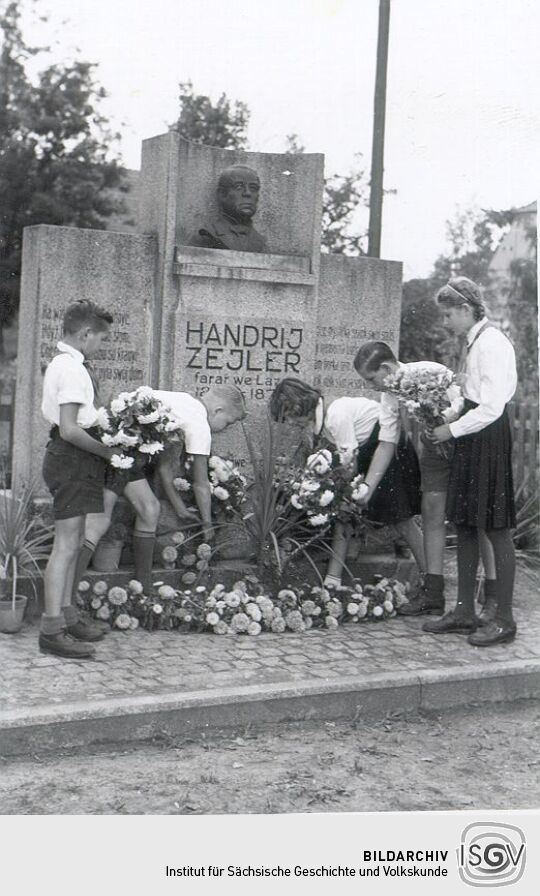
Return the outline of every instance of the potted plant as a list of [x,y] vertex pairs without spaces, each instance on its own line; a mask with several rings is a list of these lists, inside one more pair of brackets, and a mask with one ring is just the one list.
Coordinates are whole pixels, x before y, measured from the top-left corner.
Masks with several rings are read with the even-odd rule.
[[33,513],[33,488],[22,486],[18,489],[0,489],[0,631],[6,633],[16,633],[21,627],[28,600],[28,596],[17,593],[21,576],[33,578],[41,574],[40,563],[48,558],[52,542],[52,526],[45,524],[41,518]]
[[127,528],[125,524],[116,522],[111,525],[106,533],[99,542],[94,553],[92,561],[92,568],[97,571],[102,572],[114,572],[119,569],[120,561],[127,535]]

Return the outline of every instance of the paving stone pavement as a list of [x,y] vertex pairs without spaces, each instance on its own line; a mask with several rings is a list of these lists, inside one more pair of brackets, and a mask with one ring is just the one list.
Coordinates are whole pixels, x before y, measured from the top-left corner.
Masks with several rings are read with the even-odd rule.
[[[474,650],[461,635],[440,636],[429,635],[421,631],[423,618],[407,619],[399,617],[381,623],[347,624],[334,632],[310,631],[300,635],[290,633],[283,635],[264,634],[256,637],[135,631],[130,633],[112,632],[97,646],[97,658],[92,661],[68,661],[40,654],[37,645],[37,624],[27,625],[16,635],[0,635],[0,714],[55,706],[76,702],[91,707],[92,702],[125,697],[171,695],[227,689],[321,681],[327,684],[351,676],[365,675],[367,679],[381,674],[412,673],[428,670],[463,670],[471,666],[493,670],[497,664],[518,660],[540,660],[540,606],[536,591],[520,574],[516,591],[516,618],[519,636],[512,644]],[[455,595],[455,582],[450,582],[450,596]]]

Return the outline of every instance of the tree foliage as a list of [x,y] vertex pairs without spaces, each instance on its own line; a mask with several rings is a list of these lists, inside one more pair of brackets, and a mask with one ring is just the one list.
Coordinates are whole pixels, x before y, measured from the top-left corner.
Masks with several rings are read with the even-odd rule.
[[247,145],[247,129],[250,117],[250,110],[244,102],[232,101],[223,92],[215,104],[208,96],[194,93],[192,81],[179,83],[179,91],[180,113],[175,128],[183,137],[193,142],[229,149],[245,149]]
[[29,75],[37,60],[47,55],[47,48],[28,46],[21,30],[21,1],[16,0],[0,6],[0,33],[3,41],[0,56],[0,326],[11,318],[18,305],[23,230],[25,226],[42,223],[103,229],[109,216],[122,210],[123,168],[110,150],[118,136],[110,133],[107,120],[100,110],[101,101],[107,95],[96,79],[96,65],[82,61],[47,65],[35,76]]

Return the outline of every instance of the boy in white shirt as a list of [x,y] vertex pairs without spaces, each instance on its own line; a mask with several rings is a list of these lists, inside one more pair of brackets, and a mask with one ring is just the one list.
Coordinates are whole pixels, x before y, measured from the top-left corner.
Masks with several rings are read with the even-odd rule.
[[91,302],[75,302],[66,309],[63,325],[64,337],[58,344],[59,353],[52,359],[45,373],[43,387],[42,413],[52,427],[43,465],[43,478],[53,497],[55,528],[53,549],[44,574],[45,608],[40,627],[39,644],[41,651],[68,658],[87,658],[94,655],[94,649],[89,642],[100,640],[103,636],[101,629],[83,622],[71,602],[76,560],[83,535],[86,515],[103,511],[103,488],[107,462],[114,455],[114,449],[106,447],[99,439],[93,380],[85,364],[97,352],[112,322],[112,316]]
[[[193,490],[203,527],[203,534],[206,542],[213,540],[211,505],[211,492],[208,471],[208,459],[211,453],[212,434],[222,432],[230,426],[246,418],[245,397],[235,385],[213,386],[198,399],[186,392],[154,391],[155,396],[165,405],[181,424],[185,452],[193,457]],[[174,444],[159,456],[157,467],[159,479],[164,493],[180,522],[193,522],[197,519],[186,507],[174,485],[174,480],[177,476],[178,448]]]

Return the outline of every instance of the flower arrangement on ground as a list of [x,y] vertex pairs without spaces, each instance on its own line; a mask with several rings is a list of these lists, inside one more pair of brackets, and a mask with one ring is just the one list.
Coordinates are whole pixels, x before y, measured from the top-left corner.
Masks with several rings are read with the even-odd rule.
[[181,425],[157,398],[150,387],[143,386],[132,392],[123,392],[111,402],[108,409],[101,408],[98,413],[98,426],[102,430],[101,441],[109,447],[118,447],[119,453],[113,456],[110,464],[120,469],[128,469],[132,467],[137,456],[139,461],[153,457],[164,450],[169,443],[181,440],[180,429]]
[[256,636],[264,632],[278,634],[289,632],[299,634],[314,628],[332,631],[344,623],[379,622],[396,616],[396,608],[407,601],[407,586],[394,579],[376,577],[374,584],[364,585],[358,582],[332,590],[307,584],[300,588],[286,587],[271,595],[256,576],[248,575],[228,588],[223,584],[197,586],[180,590],[159,582],[154,595],[145,595],[139,582],[133,580],[124,588],[116,586],[109,589],[105,581],[96,582],[92,587],[84,580],[79,587],[79,601],[95,618],[106,621],[115,629],[131,631],[139,627],[149,630],[179,630],[187,632],[209,632],[219,635],[241,635]]

